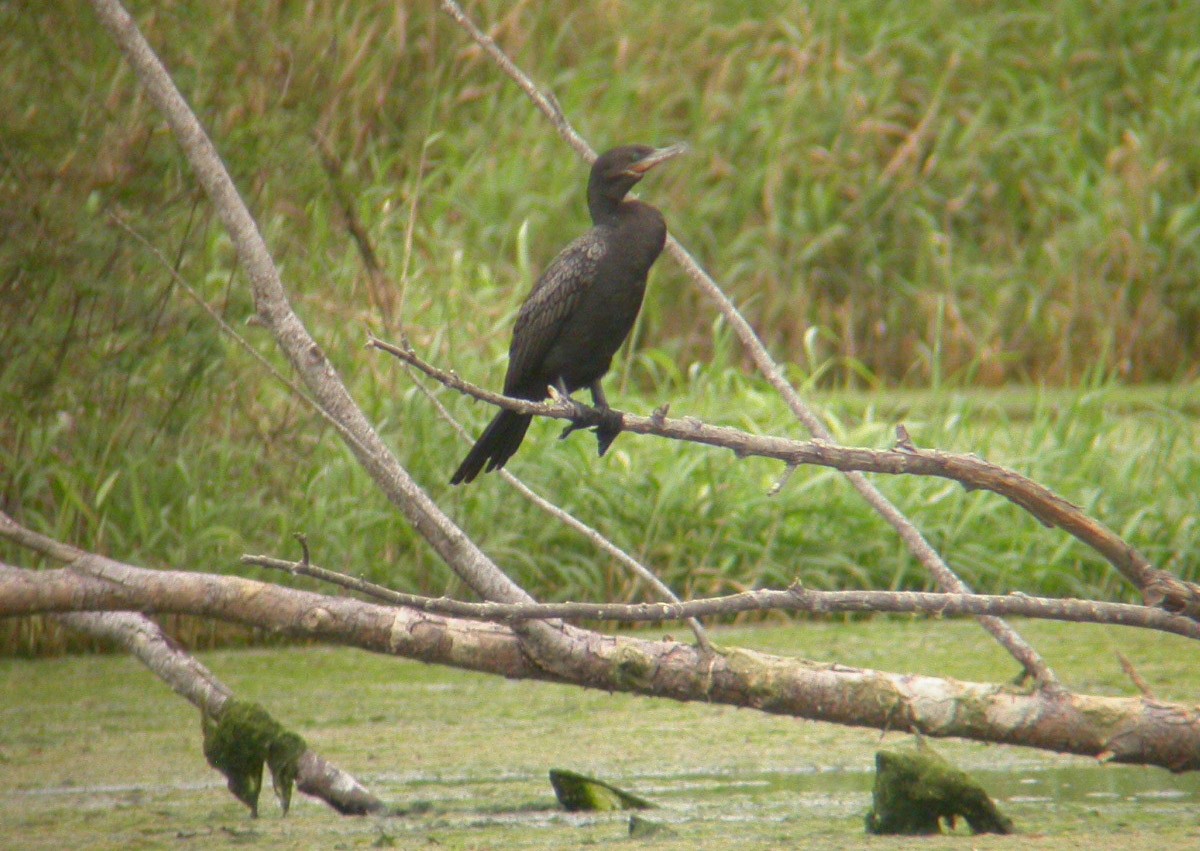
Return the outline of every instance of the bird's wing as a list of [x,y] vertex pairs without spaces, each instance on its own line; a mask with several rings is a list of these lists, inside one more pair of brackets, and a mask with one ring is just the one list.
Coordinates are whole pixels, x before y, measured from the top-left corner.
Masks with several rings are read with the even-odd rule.
[[[606,245],[600,234],[592,230],[570,243],[549,265],[538,280],[518,313],[514,326],[504,393],[512,394],[537,377],[540,365],[560,333],[566,319],[578,305],[581,295],[595,282],[600,264],[606,250]],[[526,389],[543,390],[539,387]]]

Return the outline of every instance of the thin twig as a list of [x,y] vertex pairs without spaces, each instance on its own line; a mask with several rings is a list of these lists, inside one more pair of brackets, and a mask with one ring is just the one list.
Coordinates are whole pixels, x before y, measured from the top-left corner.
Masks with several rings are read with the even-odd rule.
[[794,585],[786,590],[767,589],[673,603],[523,603],[519,604],[475,603],[396,592],[365,580],[302,562],[294,562],[261,555],[243,555],[241,563],[316,579],[365,595],[382,602],[449,616],[504,622],[538,619],[607,620],[626,623],[680,620],[690,617],[729,616],[745,612],[790,611],[824,614],[887,612],[892,613],[919,613],[939,617],[986,614],[1135,627],[1171,633],[1195,639],[1200,638],[1200,623],[1153,607],[1086,600],[1034,597],[1022,594],[996,595],[876,591],[817,591]]
[[590,163],[596,159],[596,153],[584,137],[576,131],[567,119],[557,101],[553,96],[542,91],[499,47],[492,38],[478,28],[471,19],[454,0],[440,0],[441,9],[454,20],[522,90],[542,113],[546,116],[559,134],[586,162]]
[[1132,663],[1123,653],[1117,650],[1116,655],[1123,670],[1137,689],[1147,698],[1154,701],[1156,698],[1152,689],[1145,679],[1141,676]]
[[430,141],[427,137],[426,143],[422,145],[421,153],[413,181],[408,216],[405,227],[403,260],[401,270],[397,314],[398,320],[403,324],[410,280],[409,275],[414,242],[415,226],[418,202],[420,194],[421,182],[426,166]]
[[[112,215],[112,221],[136,241],[164,267],[177,285],[200,307],[209,314],[220,330],[262,367],[274,379],[289,390],[295,397],[330,424],[346,441],[357,443],[355,435],[343,427],[341,423],[328,412],[297,382],[286,376],[220,315],[180,273],[168,260],[159,248],[152,244],[139,232],[134,229],[120,216]],[[360,451],[365,449],[358,444]]]
[[399,298],[400,306],[365,230],[355,210],[352,197],[346,192],[342,184],[344,170],[340,159],[325,136],[317,135],[316,145],[334,197],[340,208],[348,230],[357,248],[366,271],[370,296],[381,317],[385,328],[391,329],[402,308],[402,298]]

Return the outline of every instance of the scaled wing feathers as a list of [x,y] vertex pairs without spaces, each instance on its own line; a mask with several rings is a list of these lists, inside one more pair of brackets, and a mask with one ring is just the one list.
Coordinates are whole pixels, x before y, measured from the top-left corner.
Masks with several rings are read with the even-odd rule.
[[582,294],[594,284],[605,249],[605,243],[594,230],[572,242],[553,260],[536,283],[516,317],[504,393],[543,392],[544,388],[522,387],[538,377],[532,374],[561,333],[565,318],[572,314]]

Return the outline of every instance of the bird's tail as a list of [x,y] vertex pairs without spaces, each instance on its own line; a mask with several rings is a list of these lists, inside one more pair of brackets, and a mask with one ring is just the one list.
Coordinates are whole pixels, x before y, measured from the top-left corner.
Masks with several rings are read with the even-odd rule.
[[451,485],[471,482],[485,467],[488,472],[501,468],[520,446],[532,419],[531,415],[521,414],[508,410],[501,410],[486,428],[450,480]]

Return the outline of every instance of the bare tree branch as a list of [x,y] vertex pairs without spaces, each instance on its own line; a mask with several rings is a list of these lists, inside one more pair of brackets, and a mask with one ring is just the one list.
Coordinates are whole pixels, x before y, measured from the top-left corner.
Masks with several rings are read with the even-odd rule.
[[974,615],[1013,616],[1152,629],[1200,640],[1200,622],[1155,607],[1084,600],[1034,597],[1018,593],[999,595],[874,591],[818,591],[795,584],[785,590],[765,589],[718,597],[670,603],[600,604],[575,602],[557,603],[475,603],[403,593],[357,578],[304,562],[294,562],[261,555],[243,555],[241,563],[318,579],[387,603],[450,616],[511,623],[529,619],[602,620],[621,622],[659,622],[696,617],[725,617],[747,612],[792,611],[820,614],[851,613],[921,613],[939,617]]
[[560,624],[563,639],[577,648],[570,663],[550,668],[528,655],[526,641],[511,626],[446,617],[403,607],[384,606],[345,597],[330,597],[231,576],[139,569],[90,553],[67,569],[32,571],[0,567],[0,606],[21,599],[24,613],[105,610],[173,612],[203,616],[425,661],[516,678],[547,680],[592,688],[756,708],[762,711],[847,725],[1011,744],[1185,771],[1200,769],[1200,708],[1137,697],[1102,697],[1076,694],[1061,688],[1029,691],[1010,685],[985,684],[795,660],[732,647],[709,654],[685,644],[603,635]]
[[[805,403],[783,374],[745,318],[717,284],[673,235],[668,235],[667,248],[688,275],[728,321],[757,367],[781,396],[794,414],[815,438],[834,444],[834,437],[823,422]],[[566,141],[589,163],[596,157],[592,148],[570,124],[555,100],[542,92],[530,78],[485,34],[481,31],[454,0],[440,0],[441,7],[493,60],[526,94]],[[969,593],[970,589],[949,567],[910,521],[858,471],[846,471],[847,478],[855,489],[897,532],[918,561],[929,571],[944,592]],[[1056,676],[1038,653],[1010,626],[995,618],[981,616],[980,623],[1043,687],[1054,688]]]
[[[1146,602],[1200,620],[1200,587],[1155,568],[1111,530],[1047,488],[1015,472],[974,456],[917,448],[904,430],[895,450],[880,450],[844,447],[822,441],[798,441],[781,437],[755,435],[733,428],[708,425],[695,418],[671,419],[656,413],[649,418],[619,412],[625,431],[703,444],[731,450],[738,457],[758,456],[782,461],[789,466],[816,465],[842,470],[903,475],[935,476],[956,481],[971,490],[988,490],[1010,500],[1047,526],[1061,528],[1102,555],[1143,592]],[[467,382],[455,373],[442,370],[423,360],[410,348],[398,347],[371,337],[368,345],[385,351],[453,389],[498,406],[536,415],[569,420],[585,425],[600,424],[597,412],[570,399],[560,399],[537,403],[506,397]]]

